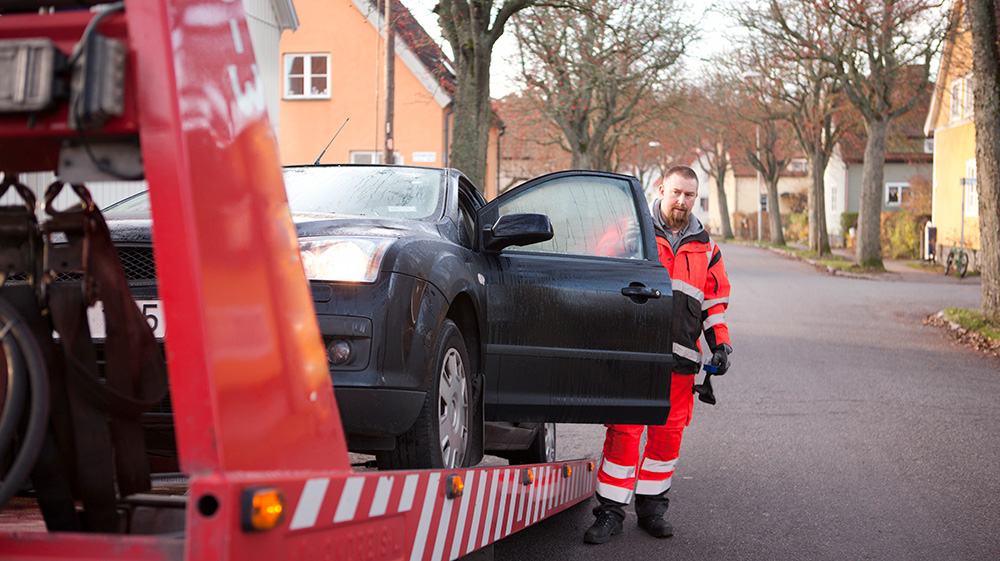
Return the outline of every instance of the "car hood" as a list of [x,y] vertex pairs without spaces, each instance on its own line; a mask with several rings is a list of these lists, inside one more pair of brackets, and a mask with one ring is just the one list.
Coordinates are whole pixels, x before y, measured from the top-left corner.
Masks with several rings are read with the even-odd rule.
[[[422,236],[440,236],[435,224],[421,221],[383,218],[372,218],[342,215],[322,214],[292,214],[298,237],[343,236],[387,237],[396,238],[413,235]],[[107,223],[113,241],[117,243],[151,243],[151,220],[147,218],[108,218]]]
[[375,218],[340,215],[325,215],[292,213],[292,217],[299,237],[340,236],[401,237],[411,235],[437,235],[437,229],[434,224],[420,221],[385,218]]

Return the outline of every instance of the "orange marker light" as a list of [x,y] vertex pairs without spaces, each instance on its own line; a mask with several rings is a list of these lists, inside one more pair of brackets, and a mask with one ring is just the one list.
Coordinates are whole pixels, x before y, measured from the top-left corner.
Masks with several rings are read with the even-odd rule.
[[285,508],[285,496],[280,490],[270,487],[259,487],[244,490],[242,498],[242,527],[244,531],[263,531],[275,528],[283,522]]
[[449,499],[454,499],[463,495],[464,489],[464,482],[461,476],[456,474],[448,474],[446,481],[446,497]]
[[522,471],[522,484],[527,486],[532,484],[534,480],[534,473],[532,468],[524,468]]
[[595,467],[595,465],[593,461],[589,461],[591,462],[588,462],[588,471],[593,472]]
[[564,464],[562,471],[564,477],[567,478],[571,477],[572,473],[572,468],[570,464]]

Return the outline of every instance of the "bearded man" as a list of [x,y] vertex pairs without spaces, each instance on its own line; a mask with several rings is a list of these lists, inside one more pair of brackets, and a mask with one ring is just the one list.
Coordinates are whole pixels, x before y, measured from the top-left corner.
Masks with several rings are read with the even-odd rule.
[[[702,361],[699,337],[704,334],[712,355],[709,362],[719,369],[714,375],[722,375],[728,370],[731,347],[725,314],[729,301],[730,286],[719,248],[709,237],[702,224],[692,213],[698,190],[698,177],[688,166],[676,166],[667,171],[659,188],[659,197],[651,205],[659,257],[672,279],[674,327],[672,350],[675,365],[671,380],[671,406],[666,423],[661,426],[625,425],[608,425],[595,496],[599,504],[594,508],[595,522],[585,533],[584,542],[595,544],[605,543],[622,530],[626,507],[634,494],[638,526],[657,539],[673,536],[673,527],[663,518],[669,503],[666,495],[670,488],[684,429],[690,422],[693,411],[693,383]],[[646,445],[640,457],[639,450],[643,430],[647,430]]]

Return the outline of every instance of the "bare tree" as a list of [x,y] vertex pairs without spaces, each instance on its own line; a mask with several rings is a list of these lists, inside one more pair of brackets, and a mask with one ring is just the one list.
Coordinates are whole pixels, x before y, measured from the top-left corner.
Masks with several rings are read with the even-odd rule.
[[444,39],[449,43],[453,50],[456,88],[453,100],[454,106],[453,134],[450,149],[451,166],[461,170],[478,186],[484,185],[491,115],[490,96],[490,74],[493,49],[511,16],[520,11],[538,4],[539,0],[505,0],[495,8],[493,0],[440,0],[434,10],[438,17]]
[[973,58],[974,118],[976,134],[976,169],[979,200],[980,238],[980,268],[983,278],[982,287],[981,310],[984,315],[995,320],[1000,320],[1000,54],[997,43],[997,2],[990,0],[968,0],[967,7],[971,27]]
[[752,142],[744,141],[744,151],[747,159],[759,174],[767,187],[768,221],[771,244],[785,245],[780,215],[778,184],[781,176],[792,158],[792,153],[790,144],[794,143],[787,122],[782,120],[772,111],[773,107],[765,103],[749,110],[744,117],[754,125],[754,138]]
[[709,175],[715,182],[715,199],[719,205],[721,237],[730,239],[733,235],[725,188],[725,179],[732,167],[732,150],[743,149],[738,137],[745,131],[745,123],[740,120],[743,109],[734,95],[742,86],[740,81],[726,65],[723,58],[717,58],[714,62],[711,70],[703,76],[703,84],[693,89],[685,107],[685,123],[694,128],[699,142],[698,147]]
[[772,111],[790,123],[799,145],[808,158],[812,182],[808,192],[809,248],[821,255],[830,251],[825,206],[825,171],[836,145],[853,121],[844,110],[844,97],[836,66],[829,60],[813,55],[812,48],[834,44],[833,34],[837,31],[832,25],[833,20],[813,5],[806,3],[791,3],[779,4],[771,2],[767,8],[736,11],[736,19],[752,33],[745,43],[748,70],[760,77],[751,83],[761,88],[764,94],[775,101]]
[[797,49],[798,56],[831,64],[842,81],[844,94],[863,117],[867,136],[865,148],[856,260],[862,266],[882,267],[880,228],[884,165],[888,131],[892,120],[910,110],[924,93],[924,88],[913,85],[927,84],[931,61],[939,49],[948,29],[948,20],[942,17],[939,10],[941,2],[936,0],[872,0],[844,3],[833,0],[819,0],[814,4],[816,12],[815,25],[829,30],[820,37],[812,36],[804,22],[788,16],[799,3],[782,0],[769,0],[770,16]]
[[616,164],[613,170],[622,173],[631,173],[637,176],[648,191],[659,185],[659,181],[671,166],[690,162],[691,157],[695,156],[700,138],[692,133],[695,129],[685,122],[685,113],[681,109],[686,103],[684,87],[673,90],[658,89],[642,99],[636,109],[641,118],[636,120],[632,132],[618,143],[615,158]]
[[527,86],[540,93],[546,102],[546,114],[564,132],[564,147],[572,156],[571,166],[578,169],[612,170],[617,166],[616,150],[621,139],[633,137],[638,123],[644,116],[635,109],[667,76],[694,35],[694,26],[683,22],[685,13],[677,0],[635,0],[623,3],[610,0],[597,0],[590,3],[586,11],[560,10],[540,7],[518,15],[515,27],[522,55],[522,67]]
[[859,213],[856,261],[859,265],[882,267],[882,257],[880,237],[881,209],[884,185],[883,175],[888,131],[892,119],[909,111],[925,92],[924,84],[928,83],[931,61],[939,50],[950,24],[937,10],[942,3],[932,0],[882,0],[869,3],[853,3],[843,6],[833,0],[822,0],[821,9],[838,23],[843,41],[830,57],[844,81],[844,92],[865,120],[866,141]]

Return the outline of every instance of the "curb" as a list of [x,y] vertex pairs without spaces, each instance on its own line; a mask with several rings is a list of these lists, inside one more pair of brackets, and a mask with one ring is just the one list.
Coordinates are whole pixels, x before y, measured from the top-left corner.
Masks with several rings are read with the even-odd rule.
[[881,277],[858,273],[847,272],[832,266],[824,265],[817,261],[812,259],[803,257],[795,253],[781,248],[747,243],[739,241],[735,241],[731,243],[768,250],[774,253],[806,263],[811,265],[817,269],[833,276],[839,276],[849,278],[867,280],[888,280]]

